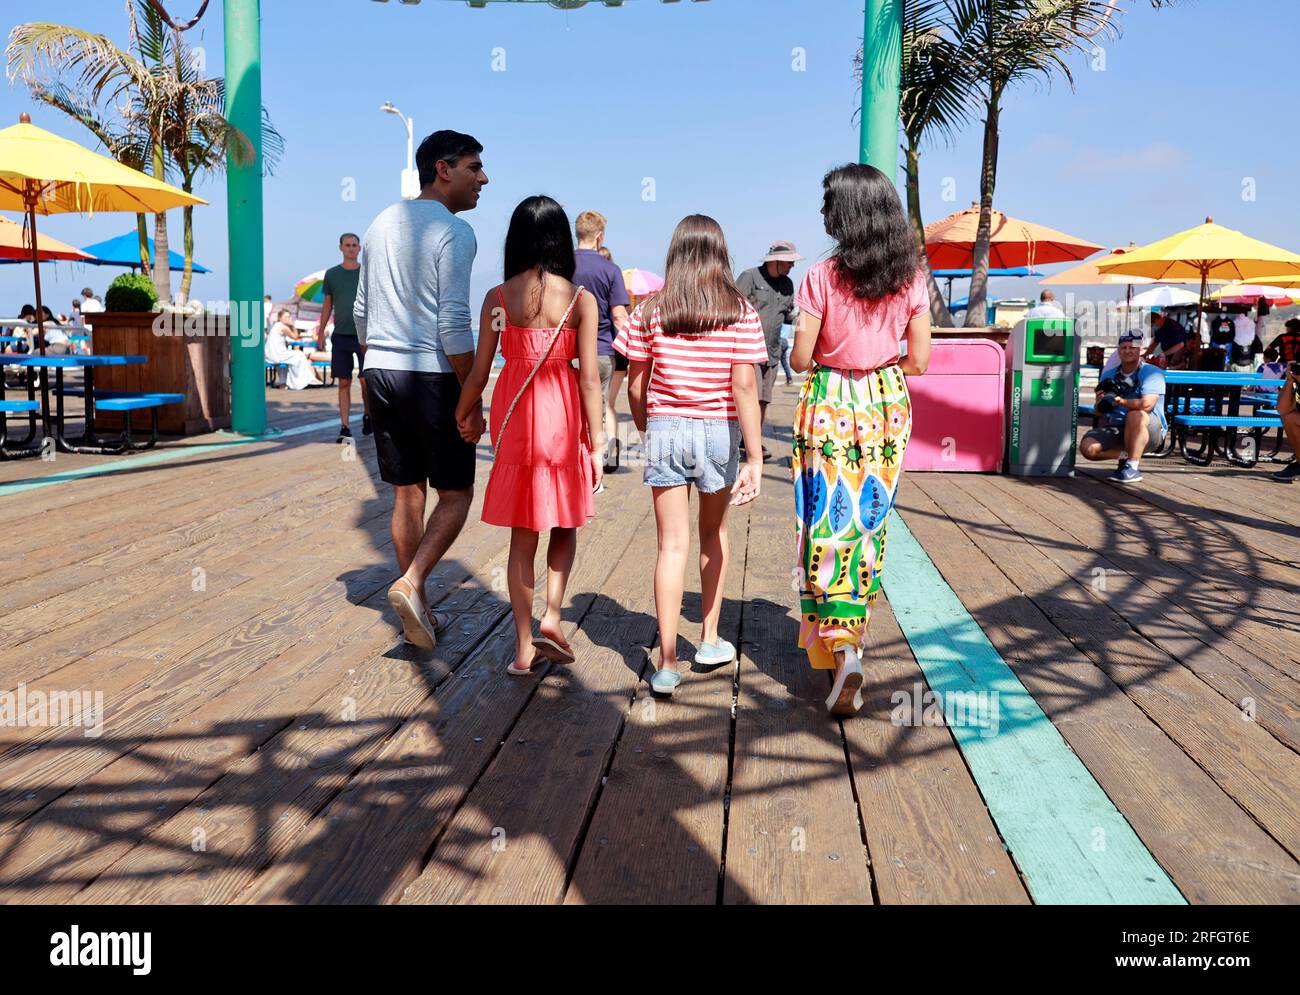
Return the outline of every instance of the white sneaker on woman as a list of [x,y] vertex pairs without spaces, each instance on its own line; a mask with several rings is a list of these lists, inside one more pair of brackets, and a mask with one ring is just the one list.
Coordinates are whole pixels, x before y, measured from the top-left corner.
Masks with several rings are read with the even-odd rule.
[[838,715],[855,715],[863,705],[861,691],[864,677],[858,652],[855,647],[845,647],[843,651],[843,662],[837,672],[833,688],[825,703],[829,712]]

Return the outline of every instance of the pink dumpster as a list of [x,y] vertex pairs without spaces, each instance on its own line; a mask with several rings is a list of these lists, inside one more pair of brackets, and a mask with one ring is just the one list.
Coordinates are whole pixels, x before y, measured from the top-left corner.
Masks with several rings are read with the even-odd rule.
[[977,472],[996,472],[1001,470],[1004,439],[1004,373],[1005,355],[1001,344],[987,339],[934,339],[931,358],[925,376],[907,378],[912,406],[913,426],[903,463],[905,470]]

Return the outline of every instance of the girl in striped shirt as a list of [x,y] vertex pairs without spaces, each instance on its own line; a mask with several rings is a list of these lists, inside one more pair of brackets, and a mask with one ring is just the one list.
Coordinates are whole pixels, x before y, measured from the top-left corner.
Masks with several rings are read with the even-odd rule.
[[[669,246],[664,287],[637,306],[613,346],[628,359],[629,400],[633,419],[645,442],[644,482],[652,488],[658,535],[658,551],[654,582],[661,659],[651,683],[653,690],[669,694],[680,682],[676,649],[690,531],[689,487],[699,490],[699,529],[703,616],[702,641],[694,660],[702,665],[722,665],[735,660],[736,648],[717,634],[728,554],[726,519],[729,506],[748,503],[759,495],[761,476],[761,440],[755,365],[767,361],[765,340],[758,316],[732,279],[729,254],[722,230],[713,218],[692,214],[678,223]],[[743,435],[748,456],[744,467],[739,466],[739,441]]]

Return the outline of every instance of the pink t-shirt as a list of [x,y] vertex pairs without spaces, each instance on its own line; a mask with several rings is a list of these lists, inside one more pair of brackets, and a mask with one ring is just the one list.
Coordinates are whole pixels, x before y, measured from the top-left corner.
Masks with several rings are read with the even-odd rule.
[[924,276],[919,269],[912,282],[893,295],[870,301],[857,300],[850,288],[836,277],[834,259],[827,259],[812,266],[807,272],[795,297],[795,303],[799,309],[822,322],[813,353],[814,362],[824,366],[852,370],[870,370],[898,363],[900,356],[900,344],[906,336],[908,322],[929,311],[929,296]]
[[732,366],[738,364],[760,364],[768,361],[762,325],[752,306],[745,302],[743,315],[735,325],[696,337],[665,334],[656,312],[651,322],[645,321],[645,304],[638,304],[631,313],[627,327],[618,333],[613,347],[630,361],[651,362],[652,368],[647,393],[647,417],[672,416],[736,420],[738,416],[732,389]]

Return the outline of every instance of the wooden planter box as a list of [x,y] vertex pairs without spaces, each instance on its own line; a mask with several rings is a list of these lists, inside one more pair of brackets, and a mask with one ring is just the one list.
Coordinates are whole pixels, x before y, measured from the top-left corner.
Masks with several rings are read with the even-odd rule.
[[[231,426],[230,342],[227,316],[114,312],[89,314],[85,320],[92,328],[94,353],[108,355],[147,355],[146,364],[96,368],[95,389],[152,392],[184,393],[185,403],[158,408],[160,433],[182,435],[202,434]],[[96,426],[108,432],[119,431],[124,421],[120,412],[96,412]],[[148,411],[133,414],[133,430],[138,433],[148,430]]]

